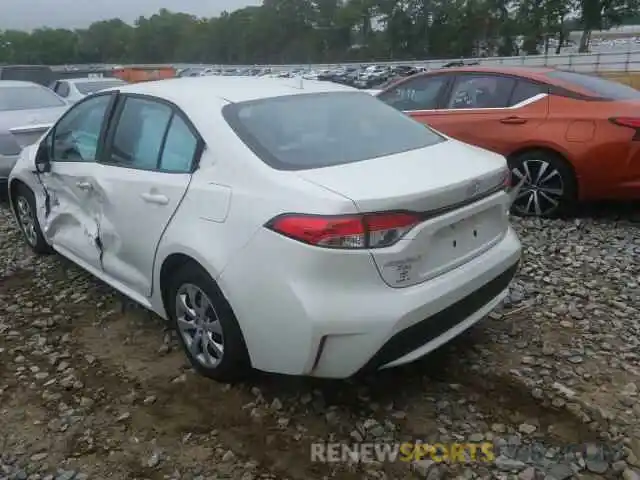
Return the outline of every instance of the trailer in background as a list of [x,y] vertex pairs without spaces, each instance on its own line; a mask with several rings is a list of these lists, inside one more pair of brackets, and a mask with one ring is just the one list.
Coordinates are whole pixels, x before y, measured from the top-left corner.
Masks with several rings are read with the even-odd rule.
[[130,83],[167,79],[176,77],[176,69],[171,66],[127,66],[125,67],[117,67],[112,70],[114,76]]
[[39,65],[0,65],[0,80],[6,80],[29,81],[37,83],[44,86],[50,86],[56,79],[56,74],[49,66]]

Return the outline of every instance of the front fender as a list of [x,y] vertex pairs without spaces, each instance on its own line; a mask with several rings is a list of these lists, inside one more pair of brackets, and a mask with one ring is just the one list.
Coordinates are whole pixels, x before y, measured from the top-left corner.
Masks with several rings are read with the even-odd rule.
[[44,215],[44,203],[43,188],[37,178],[34,167],[35,154],[37,149],[33,144],[23,149],[10,174],[8,180],[8,197],[11,210],[15,216],[15,208],[13,202],[13,196],[17,184],[22,183],[32,190],[36,199],[36,204],[38,211],[38,219],[41,223],[43,219],[40,215],[40,211]]

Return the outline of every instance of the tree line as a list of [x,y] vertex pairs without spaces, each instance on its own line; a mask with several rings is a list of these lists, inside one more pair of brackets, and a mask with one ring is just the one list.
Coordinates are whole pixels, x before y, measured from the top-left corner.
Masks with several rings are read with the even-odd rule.
[[95,22],[83,30],[40,28],[30,32],[11,30],[0,31],[0,63],[18,64],[157,63],[268,64],[449,58],[489,55],[511,55],[559,52],[570,30],[581,30],[580,51],[588,51],[590,31],[605,29],[624,24],[640,23],[639,0],[264,0],[261,6],[244,8],[212,18],[201,18],[164,9],[149,17],[139,17],[132,26],[118,19]]

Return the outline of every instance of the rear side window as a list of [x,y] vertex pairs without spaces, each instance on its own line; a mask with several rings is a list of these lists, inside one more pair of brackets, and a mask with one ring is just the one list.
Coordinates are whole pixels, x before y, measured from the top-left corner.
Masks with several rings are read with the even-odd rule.
[[170,107],[164,104],[149,100],[137,98],[127,98],[116,128],[114,135],[110,162],[121,166],[149,170],[157,169],[164,136],[173,112]]
[[320,93],[292,95],[231,104],[224,107],[223,114],[228,123],[240,138],[263,161],[274,168],[284,170],[302,170],[351,163],[422,148],[445,141],[444,137],[368,94],[360,92],[324,92]]
[[576,85],[591,92],[595,95],[610,100],[631,100],[640,99],[640,91],[626,85],[616,82],[598,77],[573,72],[563,71],[553,71],[546,74],[548,77]]
[[511,106],[513,106],[532,98],[539,94],[548,93],[548,86],[538,84],[524,80],[519,80],[511,96],[509,104]]

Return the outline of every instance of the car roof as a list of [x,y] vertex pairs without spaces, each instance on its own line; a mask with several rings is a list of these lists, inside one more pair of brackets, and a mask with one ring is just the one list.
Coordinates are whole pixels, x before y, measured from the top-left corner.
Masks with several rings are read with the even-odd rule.
[[0,80],[0,88],[5,87],[18,87],[33,86],[37,86],[41,87],[43,86],[34,82],[18,80]]
[[283,96],[326,92],[359,91],[354,88],[332,83],[307,80],[254,77],[206,76],[204,77],[185,77],[146,82],[141,82],[113,88],[107,90],[118,90],[123,93],[147,94],[168,100],[177,103],[197,104],[207,97],[214,97],[227,102],[235,103]]
[[452,67],[429,71],[431,74],[439,72],[466,73],[487,73],[513,75],[521,76],[531,78],[546,78],[547,73],[554,71],[554,69],[546,67],[535,67],[513,66],[463,66],[459,67]]
[[594,93],[575,83],[550,76],[548,74],[559,70],[548,67],[503,66],[462,66],[433,70],[400,79],[387,87],[390,88],[405,81],[405,78],[415,78],[419,76],[430,76],[438,74],[459,73],[488,73],[501,75],[513,75],[541,82],[588,95],[592,95]]
[[77,77],[75,78],[63,78],[58,81],[67,81],[72,83],[79,82],[97,82],[110,81],[115,80],[125,82],[117,77]]

